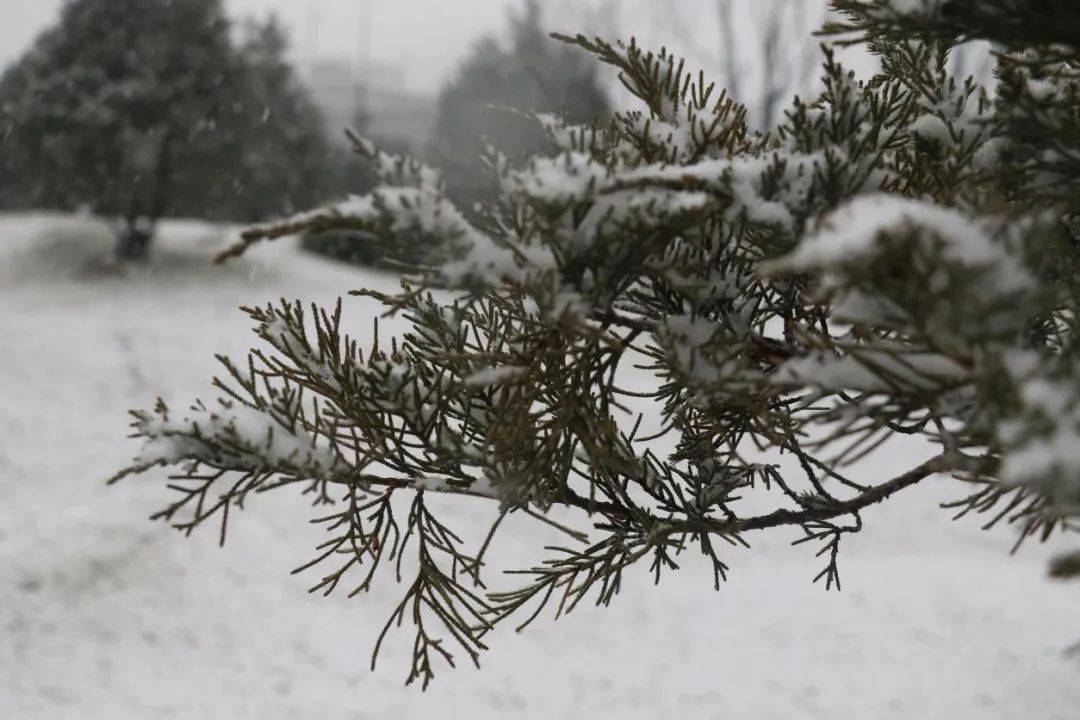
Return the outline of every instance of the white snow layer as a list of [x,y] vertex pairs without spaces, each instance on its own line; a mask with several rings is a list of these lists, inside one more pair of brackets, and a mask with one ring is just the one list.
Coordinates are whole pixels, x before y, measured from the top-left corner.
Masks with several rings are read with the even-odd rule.
[[971,268],[988,268],[994,271],[994,289],[1001,293],[1014,292],[1030,286],[1032,279],[1006,251],[974,220],[956,209],[943,207],[930,202],[881,193],[855,197],[825,217],[819,230],[803,240],[790,255],[768,264],[766,269],[799,272],[830,269],[840,265],[852,266],[873,261],[887,246],[887,241],[898,235],[915,231],[917,242],[932,239],[939,244],[943,260]]

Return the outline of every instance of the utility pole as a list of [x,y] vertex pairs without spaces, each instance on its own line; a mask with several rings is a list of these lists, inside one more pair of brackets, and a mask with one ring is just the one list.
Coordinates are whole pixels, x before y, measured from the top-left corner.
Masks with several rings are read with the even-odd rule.
[[373,33],[372,27],[374,14],[371,0],[360,0],[357,4],[358,15],[356,67],[354,81],[354,118],[367,117],[369,110],[369,88],[372,57],[371,48]]

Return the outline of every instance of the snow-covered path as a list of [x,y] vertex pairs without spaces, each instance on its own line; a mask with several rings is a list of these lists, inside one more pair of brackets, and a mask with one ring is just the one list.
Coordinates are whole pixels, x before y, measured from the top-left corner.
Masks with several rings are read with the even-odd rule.
[[[755,548],[732,556],[732,580],[714,594],[708,574],[693,561],[658,587],[638,573],[609,610],[586,607],[555,623],[544,617],[523,634],[499,633],[479,672],[469,666],[441,674],[426,693],[402,686],[408,638],[397,635],[374,673],[369,670],[370,648],[399,589],[388,583],[357,599],[306,595],[311,578],[290,576],[319,540],[306,502],[287,492],[261,497],[231,523],[229,545],[219,550],[213,530],[188,539],[145,519],[164,497],[160,485],[147,477],[106,489],[102,481],[136,450],[125,439],[128,407],[148,407],[157,394],[184,399],[207,395],[216,351],[240,356],[254,338],[238,306],[285,297],[329,303],[352,287],[396,285],[392,276],[362,272],[299,254],[288,243],[254,249],[244,261],[219,269],[204,265],[220,238],[195,224],[173,224],[147,273],[126,277],[92,277],[84,271],[86,258],[107,248],[108,237],[88,222],[44,217],[0,218],[0,659],[0,718],[489,718],[873,718],[1080,719],[1080,661],[1063,657],[1063,649],[1080,638],[1080,585],[1053,584],[1044,578],[1047,549],[1031,546],[1009,558],[1010,531],[980,532],[975,522],[952,523],[932,506],[956,492],[943,481],[925,484],[866,514],[867,530],[847,543],[842,561],[843,593],[828,593],[809,582],[819,567],[809,547],[788,548],[789,537],[757,537]],[[480,525],[491,509],[467,502],[448,505],[457,526]],[[543,528],[521,524],[519,540],[503,556],[526,555],[545,538]],[[346,300],[347,319],[357,329],[370,326],[370,306]]]

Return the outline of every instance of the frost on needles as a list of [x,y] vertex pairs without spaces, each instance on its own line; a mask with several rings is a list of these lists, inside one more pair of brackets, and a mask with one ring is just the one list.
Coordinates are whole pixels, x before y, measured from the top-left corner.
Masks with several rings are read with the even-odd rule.
[[[590,125],[569,126],[552,114],[535,117],[558,151],[514,167],[493,148],[486,160],[501,189],[497,202],[466,211],[449,202],[438,170],[354,136],[355,151],[375,165],[383,185],[370,194],[252,229],[221,260],[241,254],[256,242],[313,230],[350,229],[404,259],[428,247],[426,264],[412,266],[396,294],[357,290],[411,323],[408,333],[363,346],[349,336],[343,307],[306,309],[297,301],[247,308],[262,342],[243,363],[224,359],[217,400],[134,413],[142,451],[117,478],[167,465],[172,501],[156,516],[184,530],[227,520],[253,494],[294,484],[305,489],[328,536],[306,569],[321,568],[314,590],[362,592],[374,582],[401,581],[404,595],[380,637],[403,623],[415,629],[409,679],[428,683],[440,662],[477,658],[491,629],[504,620],[527,625],[546,607],[564,613],[585,599],[606,605],[624,585],[623,570],[640,562],[660,580],[681,553],[703,553],[719,588],[757,531],[786,527],[822,559],[814,579],[839,588],[840,542],[863,527],[863,510],[932,475],[955,478],[954,515],[985,514],[985,525],[1013,524],[1018,541],[1074,528],[1080,509],[1080,384],[1076,337],[1080,232],[1080,39],[1064,3],[882,2],[835,0],[838,18],[825,27],[836,43],[864,43],[880,58],[881,73],[861,80],[841,66],[826,45],[821,95],[792,101],[782,123],[765,134],[747,130],[745,110],[668,52],[580,37],[555,36],[613,66],[639,106]],[[567,541],[509,576],[489,576],[483,559],[508,514],[519,514],[566,532]],[[953,45],[980,37],[996,44],[996,86],[985,88],[945,71]],[[849,468],[901,435],[921,437],[928,458],[880,477],[852,478]],[[439,517],[438,493],[457,494],[488,509],[491,524],[470,547]],[[1080,573],[1080,554],[1053,563],[1059,577]]]

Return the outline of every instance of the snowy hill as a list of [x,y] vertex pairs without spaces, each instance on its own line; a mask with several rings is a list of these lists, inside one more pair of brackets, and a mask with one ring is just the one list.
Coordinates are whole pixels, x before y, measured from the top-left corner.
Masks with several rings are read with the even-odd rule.
[[[1006,528],[983,534],[972,520],[953,523],[933,505],[959,493],[948,481],[927,482],[866,513],[867,529],[847,542],[841,566],[844,591],[828,593],[810,581],[819,566],[810,548],[786,546],[793,537],[752,537],[755,547],[731,555],[732,580],[714,594],[707,571],[693,561],[654,588],[647,574],[634,573],[611,609],[582,608],[555,623],[545,616],[524,633],[498,632],[479,672],[468,666],[442,673],[427,692],[402,687],[409,638],[396,634],[374,673],[369,668],[371,646],[400,590],[387,581],[356,599],[307,595],[313,576],[289,576],[320,539],[307,501],[288,491],[260,497],[231,522],[229,545],[220,550],[212,529],[187,539],[145,519],[164,499],[161,485],[148,476],[107,489],[102,481],[135,453],[125,438],[128,408],[150,406],[157,394],[185,400],[207,395],[218,351],[239,357],[255,339],[237,306],[289,297],[326,304],[355,287],[395,288],[395,276],[361,271],[300,253],[288,241],[258,248],[236,264],[212,268],[206,261],[229,232],[197,222],[170,222],[147,267],[120,276],[101,270],[111,244],[108,228],[88,219],[35,215],[0,217],[0,562],[4,570],[0,593],[0,716],[14,718],[553,718],[947,718],[1076,720],[1080,715],[1080,663],[1062,652],[1080,637],[1080,587],[1045,580],[1047,548],[1031,545],[1009,558],[1013,534]],[[536,524],[518,524],[519,538],[502,558],[529,557],[548,537]],[[490,508],[447,500],[447,518],[478,528]],[[371,306],[347,299],[346,318],[360,336],[370,326]],[[882,458],[864,472],[890,471]]]

